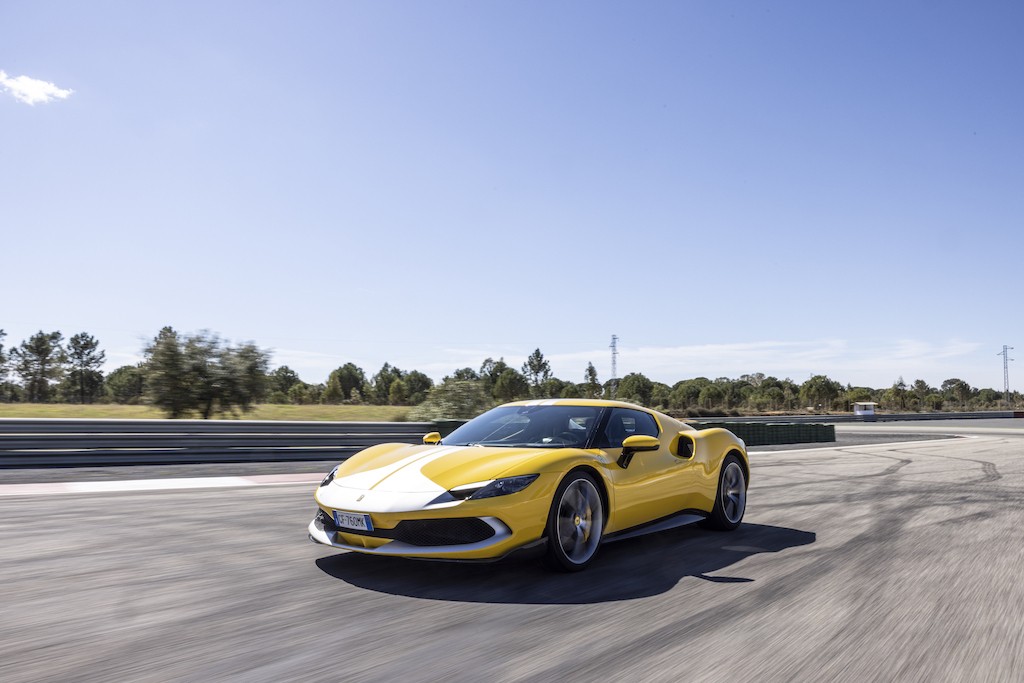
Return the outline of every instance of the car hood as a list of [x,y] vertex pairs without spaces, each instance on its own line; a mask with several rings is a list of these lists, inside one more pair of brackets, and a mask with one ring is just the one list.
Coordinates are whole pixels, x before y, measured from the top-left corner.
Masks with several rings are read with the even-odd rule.
[[539,454],[548,453],[553,454],[561,449],[460,446],[432,446],[393,444],[381,444],[356,454],[340,466],[332,485],[344,488],[385,493],[440,493],[456,486],[491,480],[506,474],[526,474],[530,472],[516,472],[515,468],[532,460]]

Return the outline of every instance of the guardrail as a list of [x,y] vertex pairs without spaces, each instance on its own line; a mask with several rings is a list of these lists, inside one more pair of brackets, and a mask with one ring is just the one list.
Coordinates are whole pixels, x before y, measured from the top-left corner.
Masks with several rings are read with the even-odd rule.
[[[92,419],[0,418],[0,468],[26,467],[81,466],[320,460],[340,460],[365,447],[385,442],[419,443],[425,433],[436,430],[446,433],[457,423],[232,421],[176,420],[98,420]],[[808,415],[729,418],[703,418],[691,422],[792,423],[796,425],[814,423],[861,422],[865,418],[848,415]],[[921,413],[876,415],[874,421],[1009,418],[1024,418],[1024,411],[991,411],[970,413]],[[816,431],[813,438],[795,431],[783,437],[816,441],[824,437]],[[758,429],[749,433],[752,442],[762,438]]]
[[423,435],[438,428],[434,423],[366,422],[305,422],[257,421],[34,419],[0,418],[0,468],[25,467],[81,466],[320,460],[340,460],[365,447],[386,442],[419,443]]

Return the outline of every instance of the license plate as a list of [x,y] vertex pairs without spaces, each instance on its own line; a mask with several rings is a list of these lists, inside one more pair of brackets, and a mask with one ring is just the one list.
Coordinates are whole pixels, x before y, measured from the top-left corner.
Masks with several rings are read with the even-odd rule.
[[334,511],[334,517],[335,525],[341,528],[364,531],[372,531],[373,527],[369,515],[336,511]]

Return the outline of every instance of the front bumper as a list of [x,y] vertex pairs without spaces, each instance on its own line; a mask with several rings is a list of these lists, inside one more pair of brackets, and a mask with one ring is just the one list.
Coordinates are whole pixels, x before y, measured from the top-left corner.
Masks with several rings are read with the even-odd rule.
[[317,514],[308,526],[308,534],[311,541],[336,548],[369,554],[431,559],[492,559],[501,556],[514,549],[513,534],[506,525],[495,517],[469,518],[476,520],[493,530],[493,535],[478,541],[442,545],[433,543],[426,545],[410,542],[401,538],[389,538],[380,534],[368,535],[338,529],[322,518],[323,512]]

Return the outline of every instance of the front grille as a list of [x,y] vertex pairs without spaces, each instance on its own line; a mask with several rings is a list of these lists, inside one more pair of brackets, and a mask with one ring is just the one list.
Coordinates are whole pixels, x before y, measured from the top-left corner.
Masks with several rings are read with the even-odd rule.
[[326,532],[336,532],[340,529],[335,524],[332,515],[319,508],[316,518],[320,521]]
[[408,520],[399,523],[393,531],[393,536],[395,540],[419,546],[436,546],[469,544],[481,542],[495,535],[495,531],[489,524],[478,518],[453,518],[451,519],[423,520]]
[[363,532],[340,528],[335,525],[332,516],[323,510],[319,510],[317,517],[328,533],[338,532],[359,536],[390,539],[418,546],[437,546],[470,544],[481,542],[495,535],[495,530],[486,522],[478,518],[457,518],[401,521],[394,529],[384,529],[378,528],[368,532]]

